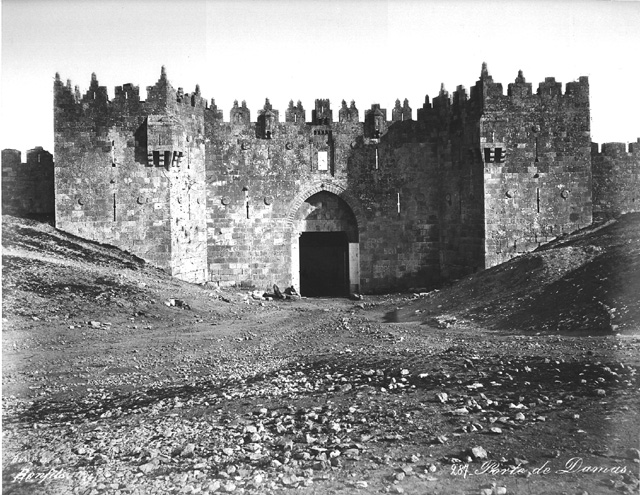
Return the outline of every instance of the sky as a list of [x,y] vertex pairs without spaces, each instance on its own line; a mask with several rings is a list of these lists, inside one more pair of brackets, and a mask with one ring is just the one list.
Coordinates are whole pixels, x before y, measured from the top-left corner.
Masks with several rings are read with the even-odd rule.
[[564,84],[588,75],[591,98],[591,132],[593,142],[635,142],[640,136],[640,99],[636,91],[640,80],[640,65],[637,61],[640,44],[640,1],[569,0],[539,1],[527,0],[189,0],[2,0],[2,33],[0,105],[1,124],[0,147],[23,151],[39,145],[53,152],[53,83],[56,71],[86,92],[93,72],[112,98],[115,86],[130,82],[140,86],[141,96],[146,98],[146,87],[156,83],[163,65],[173,86],[192,93],[198,83],[205,98],[214,98],[227,121],[234,100],[246,100],[254,122],[267,97],[283,118],[289,100],[301,100],[309,118],[316,98],[330,98],[335,120],[342,100],[354,100],[362,115],[374,102],[391,111],[396,99],[408,98],[415,117],[426,96],[436,97],[442,83],[451,94],[459,84],[469,89],[479,78],[482,62],[487,62],[490,74],[506,88],[520,70],[536,90],[538,83],[551,76]]

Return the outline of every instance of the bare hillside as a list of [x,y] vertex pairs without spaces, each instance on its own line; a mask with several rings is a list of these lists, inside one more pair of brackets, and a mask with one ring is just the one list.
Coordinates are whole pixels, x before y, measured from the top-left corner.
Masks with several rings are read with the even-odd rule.
[[387,316],[392,321],[421,321],[428,324],[437,324],[453,317],[474,322],[495,329],[539,332],[546,331],[566,333],[575,332],[586,334],[633,333],[640,331],[640,214],[629,214],[617,220],[588,228],[557,240],[535,251],[469,277],[441,290],[424,295]]

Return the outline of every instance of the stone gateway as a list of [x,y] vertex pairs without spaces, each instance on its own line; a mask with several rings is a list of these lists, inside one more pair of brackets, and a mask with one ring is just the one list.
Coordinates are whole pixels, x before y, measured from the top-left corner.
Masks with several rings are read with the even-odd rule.
[[592,145],[590,141],[589,86],[586,76],[565,86],[548,77],[535,92],[520,72],[505,94],[483,64],[480,77],[469,93],[460,85],[451,96],[443,87],[433,101],[427,96],[414,121],[408,100],[397,100],[389,121],[387,110],[375,104],[361,114],[354,102],[342,102],[335,121],[329,100],[317,99],[309,121],[301,103],[290,103],[283,116],[266,101],[254,122],[245,102],[234,102],[227,122],[214,102],[203,99],[198,85],[192,94],[172,87],[163,68],[156,84],[147,88],[147,101],[141,101],[137,85],[117,86],[112,100],[94,74],[86,94],[57,77],[54,84],[55,160],[55,219],[58,229],[125,249],[187,281],[264,287],[293,285],[304,295],[343,295],[353,292],[368,293],[429,286],[504,262],[560,235],[592,223]]

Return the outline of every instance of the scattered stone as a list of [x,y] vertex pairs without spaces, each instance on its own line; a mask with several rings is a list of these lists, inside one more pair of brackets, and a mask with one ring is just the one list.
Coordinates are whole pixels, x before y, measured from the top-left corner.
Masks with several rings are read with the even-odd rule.
[[180,455],[183,457],[188,457],[193,456],[193,455],[195,448],[195,444],[191,443],[190,443],[185,446]]
[[454,415],[465,415],[469,414],[469,410],[465,407],[460,408],[456,409],[451,413]]
[[633,460],[640,459],[640,450],[636,448],[631,448],[626,451],[626,458]]
[[235,483],[231,482],[227,482],[220,487],[222,492],[225,493],[231,493],[235,491],[237,486],[236,485]]
[[487,459],[488,455],[485,449],[479,446],[478,446],[471,448],[471,454],[474,460],[480,460]]
[[138,468],[141,472],[147,474],[153,470],[158,466],[158,462],[154,460],[141,465]]
[[454,317],[450,317],[442,316],[441,317],[437,317],[432,320],[436,325],[439,328],[444,329],[449,328],[456,324],[458,318]]

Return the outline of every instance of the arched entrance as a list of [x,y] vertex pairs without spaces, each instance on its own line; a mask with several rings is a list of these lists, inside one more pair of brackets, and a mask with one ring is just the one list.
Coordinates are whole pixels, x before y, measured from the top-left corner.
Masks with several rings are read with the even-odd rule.
[[292,272],[294,285],[300,288],[301,295],[311,297],[318,296],[333,297],[346,296],[354,292],[359,292],[359,237],[358,222],[353,211],[347,202],[335,193],[327,190],[322,190],[311,195],[302,202],[293,217],[292,260]]

